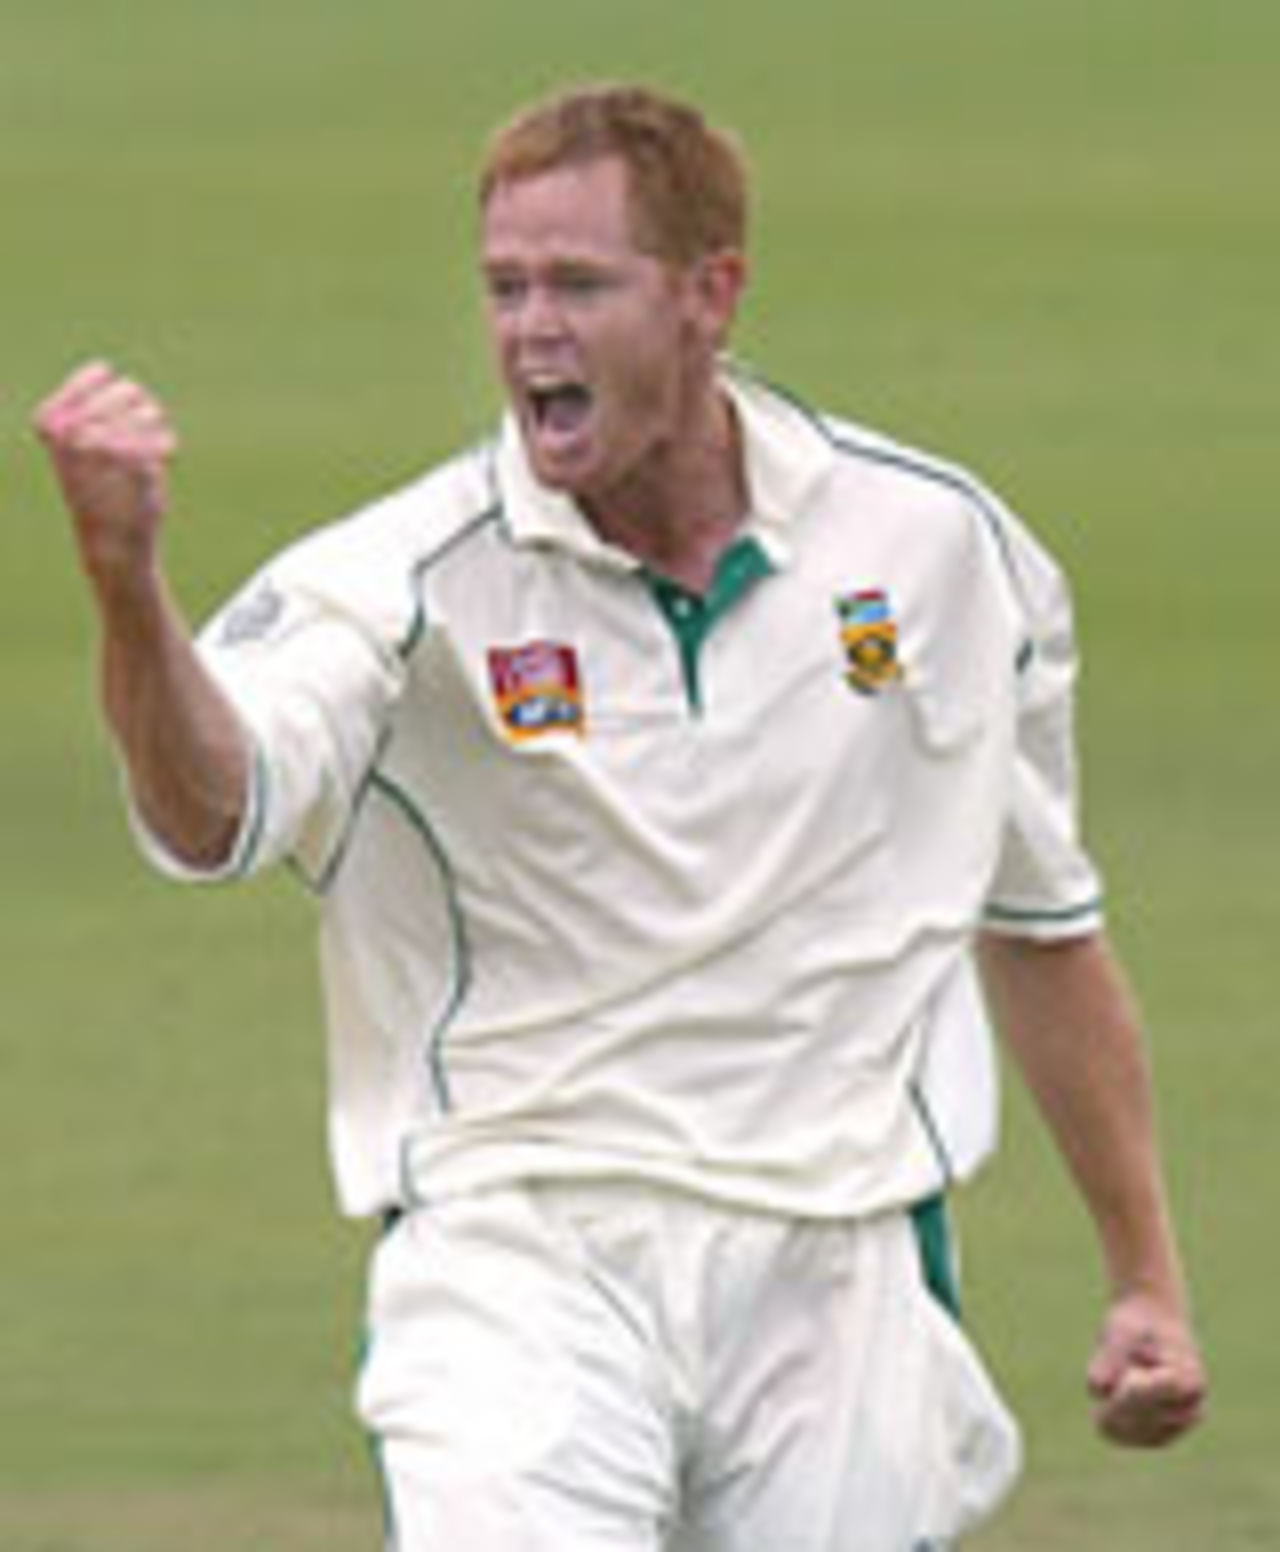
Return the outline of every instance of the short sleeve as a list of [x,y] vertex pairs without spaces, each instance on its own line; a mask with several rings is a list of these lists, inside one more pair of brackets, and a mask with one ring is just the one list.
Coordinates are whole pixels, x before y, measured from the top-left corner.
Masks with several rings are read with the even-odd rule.
[[252,749],[250,794],[237,839],[226,862],[202,872],[172,855],[132,809],[131,821],[144,851],[161,870],[181,879],[216,881],[248,875],[287,858],[317,885],[336,862],[377,753],[404,672],[398,657],[352,614],[268,569],[257,577],[208,623],[196,643],[202,659],[241,719]]
[[1099,929],[1102,921],[1102,884],[1082,841],[1074,721],[1074,698],[1078,661],[1070,593],[1060,569],[1025,530],[1014,524],[1009,531],[1009,557],[1024,623],[1024,638],[1019,667],[1015,768],[997,867],[987,901],[984,925],[997,932],[1046,940],[1082,936]]

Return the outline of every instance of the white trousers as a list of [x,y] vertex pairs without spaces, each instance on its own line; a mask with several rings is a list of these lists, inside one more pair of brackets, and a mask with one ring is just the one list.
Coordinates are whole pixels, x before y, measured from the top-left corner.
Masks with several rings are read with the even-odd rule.
[[376,1250],[370,1293],[370,1348],[359,1386],[358,1409],[377,1442],[388,1491],[389,1548],[397,1552],[938,1552],[994,1508],[1018,1472],[1018,1432],[959,1327],[923,1285],[915,1233],[905,1214],[836,1225],[751,1214],[660,1190],[603,1184],[529,1186],[462,1199],[403,1217]]

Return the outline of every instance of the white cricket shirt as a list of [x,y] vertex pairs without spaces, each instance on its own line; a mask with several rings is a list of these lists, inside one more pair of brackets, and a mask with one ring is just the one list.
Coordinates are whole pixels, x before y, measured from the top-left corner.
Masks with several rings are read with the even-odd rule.
[[[1096,929],[1099,882],[1077,839],[1070,707],[1074,654],[1067,596],[1059,573],[1017,520],[966,475],[726,372],[743,431],[751,512],[706,598],[690,596],[600,540],[570,501],[535,484],[514,429],[346,521],[310,535],[271,563],[203,632],[202,653],[241,713],[257,751],[250,813],[223,879],[290,858],[319,898],[331,1076],[330,1134],[341,1204],[355,1214],[532,1176],[613,1176],[655,1180],[752,1207],[819,1216],[858,1214],[916,1200],[972,1168],[990,1146],[995,1122],[990,1048],[968,958],[977,923],[1048,937]],[[177,876],[197,877],[144,837],[155,860]]]

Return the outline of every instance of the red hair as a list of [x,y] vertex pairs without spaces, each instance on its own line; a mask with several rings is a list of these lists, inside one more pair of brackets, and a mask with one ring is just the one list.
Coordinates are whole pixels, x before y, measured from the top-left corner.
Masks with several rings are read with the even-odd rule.
[[683,265],[712,253],[745,248],[747,220],[747,179],[743,157],[733,137],[711,127],[696,109],[641,87],[602,85],[571,90],[523,111],[493,137],[481,170],[478,193],[482,209],[498,186],[603,158],[617,157],[627,169],[636,243],[656,256]]

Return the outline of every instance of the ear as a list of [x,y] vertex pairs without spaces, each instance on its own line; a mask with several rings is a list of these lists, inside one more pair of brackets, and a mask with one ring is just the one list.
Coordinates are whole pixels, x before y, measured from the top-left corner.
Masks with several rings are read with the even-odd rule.
[[736,249],[725,249],[704,256],[695,262],[690,273],[692,307],[699,330],[708,345],[717,352],[725,345],[736,317],[740,300],[748,281],[748,268],[745,255]]

